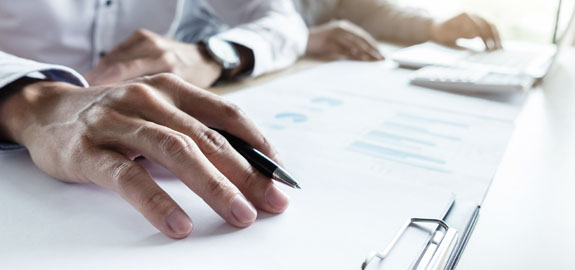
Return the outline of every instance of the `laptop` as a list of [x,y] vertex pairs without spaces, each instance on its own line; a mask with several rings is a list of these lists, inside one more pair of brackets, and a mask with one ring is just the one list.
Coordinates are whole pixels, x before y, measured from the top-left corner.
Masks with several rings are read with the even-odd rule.
[[[517,74],[526,75],[534,79],[538,79],[542,78],[547,74],[557,52],[557,45],[572,27],[565,27],[561,35],[557,35],[558,28],[556,26],[554,36],[557,36],[552,44],[539,44],[515,41],[503,41],[503,49],[492,51],[487,51],[475,50],[468,48],[459,49],[445,46],[431,42],[427,42],[402,49],[393,54],[391,58],[403,67],[414,68],[420,68],[426,66],[435,66],[457,68],[462,68],[470,70],[489,70],[492,72],[504,74]],[[571,15],[564,8],[559,10],[555,24],[559,25],[559,17],[566,14],[571,16],[569,25],[574,25],[575,15],[575,9]]]

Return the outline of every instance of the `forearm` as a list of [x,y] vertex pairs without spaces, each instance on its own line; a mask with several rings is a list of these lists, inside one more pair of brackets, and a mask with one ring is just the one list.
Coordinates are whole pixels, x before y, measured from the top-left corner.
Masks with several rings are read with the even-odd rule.
[[342,18],[347,19],[361,26],[378,39],[406,43],[418,43],[426,41],[430,39],[430,29],[433,19],[420,10],[400,7],[385,0],[342,0],[338,13]]

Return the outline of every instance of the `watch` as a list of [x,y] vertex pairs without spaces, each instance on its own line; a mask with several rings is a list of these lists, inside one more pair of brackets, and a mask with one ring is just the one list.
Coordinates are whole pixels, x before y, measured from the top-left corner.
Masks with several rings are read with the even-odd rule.
[[211,37],[201,42],[206,50],[208,55],[216,62],[222,65],[223,69],[221,78],[227,78],[231,77],[231,71],[241,65],[241,61],[240,56],[238,51],[231,42],[222,39],[217,37]]

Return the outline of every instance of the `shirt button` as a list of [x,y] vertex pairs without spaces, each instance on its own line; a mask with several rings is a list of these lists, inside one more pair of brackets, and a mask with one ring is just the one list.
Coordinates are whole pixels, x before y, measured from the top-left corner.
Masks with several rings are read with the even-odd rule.
[[106,54],[106,52],[105,51],[101,51],[99,54],[100,57],[104,57]]
[[105,5],[109,7],[110,6],[112,5],[112,1],[111,0],[107,0],[105,3]]

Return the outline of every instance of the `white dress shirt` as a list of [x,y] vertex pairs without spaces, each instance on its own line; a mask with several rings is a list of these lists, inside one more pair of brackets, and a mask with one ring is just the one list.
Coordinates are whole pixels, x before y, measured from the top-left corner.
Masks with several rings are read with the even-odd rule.
[[[184,1],[199,1],[195,0],[32,0],[18,1],[0,0],[0,88],[21,77],[34,74],[57,80],[63,80],[86,86],[87,84],[80,74],[84,74],[97,64],[101,54],[112,49],[138,29],[144,28],[169,37],[173,36],[183,16],[187,16],[184,7]],[[251,75],[255,76],[286,67],[295,61],[305,50],[307,39],[307,30],[303,21],[295,10],[291,0],[205,0],[220,18],[232,27],[218,35],[224,39],[244,46],[254,51],[255,65]]]
[[411,8],[400,7],[386,0],[293,0],[296,7],[305,21],[310,26],[320,25],[335,19],[346,19],[362,27],[377,39],[413,43],[423,42],[429,39],[428,28],[432,19],[420,10]]

